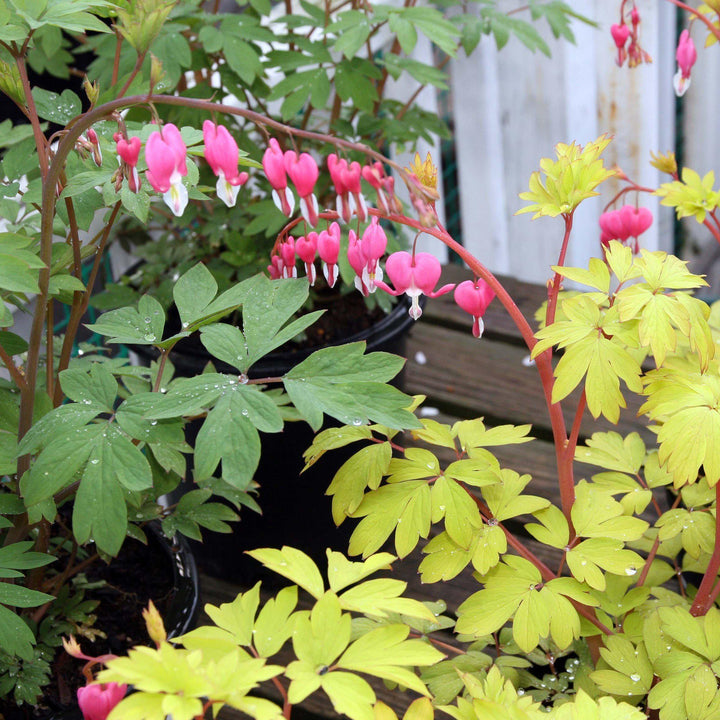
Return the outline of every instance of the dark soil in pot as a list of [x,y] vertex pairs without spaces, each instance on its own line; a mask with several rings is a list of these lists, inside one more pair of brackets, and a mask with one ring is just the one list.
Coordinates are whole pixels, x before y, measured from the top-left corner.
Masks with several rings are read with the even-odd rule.
[[[185,539],[180,538],[172,544],[163,536],[158,527],[151,525],[145,527],[148,540],[147,546],[134,539],[128,539],[118,557],[109,565],[99,562],[89,567],[86,573],[89,582],[104,581],[104,585],[86,595],[87,598],[99,601],[95,626],[107,636],[91,642],[86,638],[76,637],[84,653],[93,656],[109,653],[123,655],[132,645],[151,644],[141,615],[151,599],[162,615],[169,635],[178,636],[191,629],[196,620],[200,602],[198,574],[193,556]],[[0,717],[4,720],[73,720],[82,718],[76,704],[76,689],[86,683],[81,673],[83,662],[69,656],[60,647],[54,661],[52,679],[40,706],[34,709],[26,705],[19,708],[7,700],[0,699]]]

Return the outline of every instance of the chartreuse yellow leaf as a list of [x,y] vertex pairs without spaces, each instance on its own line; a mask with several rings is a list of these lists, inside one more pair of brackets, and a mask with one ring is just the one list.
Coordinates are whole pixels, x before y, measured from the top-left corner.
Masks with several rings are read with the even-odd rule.
[[566,397],[585,379],[585,389],[588,407],[594,418],[602,414],[612,422],[617,422],[620,408],[626,405],[620,389],[619,379],[623,380],[630,390],[640,393],[642,389],[640,364],[626,349],[625,339],[621,339],[623,331],[612,308],[605,313],[585,294],[565,300],[562,305],[567,321],[557,321],[535,334],[539,341],[532,351],[533,358],[555,345],[566,350],[554,371],[556,380],[553,387],[552,400],[558,402]]
[[407,448],[403,457],[392,458],[387,469],[388,482],[400,482],[411,480],[435,477],[441,473],[438,458],[430,451],[424,448]]
[[619,575],[635,575],[642,566],[643,560],[641,556],[630,550],[625,549],[622,541],[608,538],[597,537],[584,540],[566,553],[566,560],[569,568],[574,578],[581,582],[586,582],[589,586],[598,590],[605,590],[606,582],[601,568],[608,572]]
[[449,580],[458,575],[470,562],[481,575],[485,575],[491,568],[497,565],[501,557],[507,550],[507,538],[501,526],[485,524],[474,535],[469,547],[464,548],[455,543],[447,533],[443,532],[432,538],[422,550],[426,555],[419,567],[423,583],[429,583]]
[[317,599],[323,595],[324,591],[323,579],[317,566],[308,555],[297,549],[284,545],[282,549],[265,548],[248,551],[248,554],[260,562],[269,569],[287,578],[304,589],[311,595]]
[[440,423],[434,420],[425,418],[419,418],[424,428],[420,430],[411,430],[412,438],[422,440],[430,444],[452,449],[456,449],[455,436],[449,425]]
[[715,537],[715,518],[708,512],[691,512],[684,508],[676,508],[666,512],[654,523],[659,529],[658,536],[661,541],[666,541],[678,535],[681,535],[682,547],[690,556],[697,559],[704,553],[713,553]]
[[348,425],[337,428],[329,428],[322,431],[314,436],[312,444],[304,451],[303,456],[305,463],[304,471],[314,464],[327,451],[339,448],[360,440],[370,440],[373,436],[370,426],[366,425],[357,426]]
[[[431,701],[426,697],[422,697],[413,701],[408,707],[403,716],[403,720],[433,720],[434,714],[434,709]],[[374,705],[374,720],[397,720],[397,716],[393,710],[383,702],[379,701]]]
[[620,284],[623,284],[629,280],[638,278],[642,275],[642,271],[633,261],[633,256],[632,249],[617,240],[611,240],[605,251],[605,260]]
[[389,578],[380,578],[367,581],[356,585],[343,593],[339,598],[341,605],[344,609],[375,617],[386,618],[390,612],[433,622],[437,619],[424,604],[417,600],[401,597],[407,586],[406,582]]
[[328,560],[328,581],[330,589],[337,593],[343,589],[360,581],[377,571],[383,569],[389,569],[392,561],[396,559],[394,555],[387,553],[379,553],[359,562],[349,561],[342,553],[334,551],[328,549],[326,553]]
[[576,533],[579,537],[613,539],[631,541],[639,539],[648,528],[648,523],[641,519],[624,515],[622,505],[618,502],[605,490],[585,481],[577,483],[575,501],[571,510],[571,516]]
[[489,447],[530,442],[533,438],[527,436],[531,429],[531,425],[514,426],[510,425],[503,425],[489,428],[484,425],[483,418],[475,418],[477,419],[457,421],[452,428],[452,432],[459,438],[461,449],[467,453],[469,457],[474,457],[472,450]]
[[431,491],[427,480],[405,480],[407,481],[385,485],[366,494],[353,517],[363,517],[351,536],[349,552],[353,555],[360,554],[366,558],[380,548],[395,530],[395,547],[398,557],[404,557],[414,549],[420,537],[427,538],[431,524]]
[[332,496],[332,512],[335,523],[339,525],[346,517],[355,511],[362,501],[366,488],[376,489],[380,484],[389,467],[392,457],[392,450],[389,442],[384,443],[375,443],[361,449],[351,457],[339,468],[326,493]]
[[645,459],[646,453],[646,447],[638,433],[634,432],[625,437],[616,432],[595,432],[586,442],[584,446],[578,445],[575,454],[575,460],[581,462],[624,473],[634,474],[638,472]]
[[552,270],[557,273],[566,278],[583,285],[594,288],[605,294],[609,293],[610,285],[610,274],[607,264],[598,258],[590,258],[588,269],[562,266],[553,266]]
[[[348,646],[351,636],[351,615],[343,612],[339,600],[335,594],[329,591],[318,599],[310,612],[297,617],[292,638],[294,652],[299,662],[303,664],[303,668],[309,668],[321,677]],[[296,666],[294,661],[288,668]]]
[[348,672],[334,671],[323,676],[321,686],[331,700],[334,709],[337,713],[346,715],[354,720],[374,720],[374,714],[373,707],[376,701],[376,696],[370,685],[362,678]]
[[566,547],[569,541],[569,528],[567,520],[560,509],[552,504],[547,507],[536,511],[532,514],[540,523],[529,523],[525,524],[525,529],[536,539],[540,542],[559,549]]
[[416,639],[408,640],[409,628],[405,625],[386,625],[375,629],[361,636],[350,645],[337,662],[338,668],[372,675],[402,685],[422,695],[429,695],[428,690],[417,675],[413,672],[412,668],[430,666],[446,657],[441,652],[425,641]]
[[527,474],[521,475],[510,469],[504,468],[498,474],[501,482],[497,484],[488,486],[483,489],[483,498],[490,509],[494,518],[501,522],[509,518],[525,514],[529,514],[548,506],[550,502],[546,499],[538,496],[523,494],[523,491],[532,478]]
[[482,578],[485,584],[484,588],[467,599],[459,608],[456,629],[458,633],[480,637],[493,633],[512,618],[513,639],[524,652],[530,652],[538,645],[540,638],[551,637],[560,648],[568,647],[580,633],[580,621],[576,610],[567,598],[566,594],[590,599],[576,584],[548,582],[544,586],[539,572],[528,560],[509,555]]
[[529,191],[519,194],[522,199],[531,203],[516,213],[535,212],[533,219],[542,216],[554,217],[561,214],[571,214],[583,199],[598,195],[596,189],[604,180],[615,175],[616,171],[606,169],[600,156],[611,140],[608,136],[604,135],[582,147],[575,144],[558,144],[555,148],[557,160],[545,158],[540,161],[541,171],[532,173],[529,183]]
[[294,618],[293,614],[297,604],[297,587],[291,586],[283,589],[273,598],[268,599],[263,605],[259,612],[253,628],[253,643],[259,655],[266,658],[277,653],[292,634],[294,626]]
[[450,538],[461,547],[468,548],[476,531],[482,526],[483,522],[476,504],[468,492],[459,484],[452,479],[441,475],[433,485],[431,490],[432,516],[433,522],[438,522],[444,518],[445,529]]
[[550,720],[647,720],[647,715],[639,709],[623,701],[618,701],[611,697],[605,696],[593,699],[584,690],[580,689],[572,700],[554,708],[546,717]]
[[459,673],[469,698],[458,697],[455,706],[446,705],[439,708],[457,720],[544,720],[549,717],[541,708],[539,703],[534,702],[530,694],[519,695],[511,681],[503,676],[497,666],[492,666],[483,681],[467,673]]
[[676,488],[696,481],[701,465],[710,486],[714,486],[720,478],[720,445],[716,440],[720,424],[720,381],[717,361],[713,361],[707,372],[693,371],[684,366],[664,368],[647,373],[645,391],[648,398],[640,410],[660,425],[658,432],[660,464],[673,474]]
[[654,677],[654,672],[643,643],[634,644],[627,638],[621,635],[614,635],[606,638],[600,650],[601,657],[610,668],[593,671],[590,676],[602,691],[618,696],[646,695],[652,685]]
[[704,616],[694,617],[686,607],[663,607],[658,610],[661,622],[662,632],[691,651],[700,655],[711,663],[720,659],[720,610],[712,607]]
[[237,646],[250,646],[252,642],[252,631],[256,614],[259,604],[260,583],[258,582],[252,589],[244,593],[240,593],[231,603],[225,603],[218,607],[208,604],[204,607],[205,611],[216,626],[229,634]]
[[670,207],[674,207],[678,218],[689,217],[694,217],[698,223],[703,223],[707,213],[716,209],[720,200],[720,193],[712,189],[716,178],[714,172],[710,171],[701,179],[698,173],[686,167],[681,170],[681,179],[662,184],[654,193],[663,198],[661,204]]

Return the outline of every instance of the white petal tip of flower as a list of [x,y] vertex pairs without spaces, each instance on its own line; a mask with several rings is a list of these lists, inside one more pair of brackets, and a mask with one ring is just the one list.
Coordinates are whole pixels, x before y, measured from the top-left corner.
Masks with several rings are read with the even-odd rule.
[[408,312],[410,316],[413,320],[418,320],[422,315],[422,309],[419,305],[419,296],[414,296],[412,299],[412,304]]
[[525,367],[531,367],[535,366],[535,362],[530,355],[526,355],[522,360],[522,365]]
[[427,363],[427,359],[425,355],[422,351],[417,351],[414,357],[414,361],[418,364],[420,365],[424,365]]
[[682,71],[679,69],[673,78],[673,86],[677,97],[682,97],[686,92],[690,86],[691,82],[691,78],[684,78],[682,75]]
[[180,182],[172,185],[168,191],[163,194],[164,201],[176,217],[181,217],[188,203],[188,189]]
[[237,199],[240,188],[240,186],[233,186],[221,176],[218,179],[216,186],[217,196],[224,202],[227,207],[234,207]]

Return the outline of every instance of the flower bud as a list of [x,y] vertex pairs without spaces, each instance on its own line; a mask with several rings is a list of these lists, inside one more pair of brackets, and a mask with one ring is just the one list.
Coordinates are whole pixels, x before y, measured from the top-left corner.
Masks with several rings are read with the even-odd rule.
[[142,611],[142,615],[145,622],[149,637],[159,647],[167,638],[166,629],[165,631],[163,619],[151,599],[146,609]]

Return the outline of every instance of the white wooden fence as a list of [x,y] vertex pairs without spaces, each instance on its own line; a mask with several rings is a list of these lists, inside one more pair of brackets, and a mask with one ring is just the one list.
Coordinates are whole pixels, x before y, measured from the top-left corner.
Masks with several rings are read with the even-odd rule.
[[[517,194],[527,189],[529,175],[538,168],[541,157],[552,156],[555,143],[575,141],[583,144],[606,132],[615,137],[605,154],[607,165],[619,164],[628,176],[646,186],[669,180],[649,165],[650,153],[675,149],[675,98],[671,82],[675,69],[675,8],[664,0],[637,0],[642,19],[640,40],[655,62],[632,69],[616,67],[616,50],[608,28],[618,20],[619,3],[614,0],[572,0],[573,9],[599,22],[598,29],[574,22],[575,46],[547,35],[553,58],[531,53],[514,39],[499,53],[492,38],[484,38],[479,49],[469,58],[462,56],[452,63],[453,117],[463,242],[493,271],[543,283],[558,253],[563,231],[562,220],[544,218],[532,221],[530,215],[513,216],[523,204]],[[716,133],[718,108],[713,95],[720,79],[720,48],[702,49],[705,34],[697,25],[693,32],[699,52],[691,87],[683,98],[685,163],[701,172],[720,166],[720,136]],[[604,205],[622,185],[613,179],[604,184],[601,197],[584,202],[576,214],[569,261],[580,266],[599,251],[598,217]],[[642,239],[643,247],[673,251],[673,218],[671,210],[660,207],[657,198],[643,194],[639,202],[653,211],[656,221]],[[689,220],[690,235],[706,243],[704,228]],[[426,98],[426,107],[436,109],[436,98]],[[430,148],[435,159],[440,157],[439,148]]]

